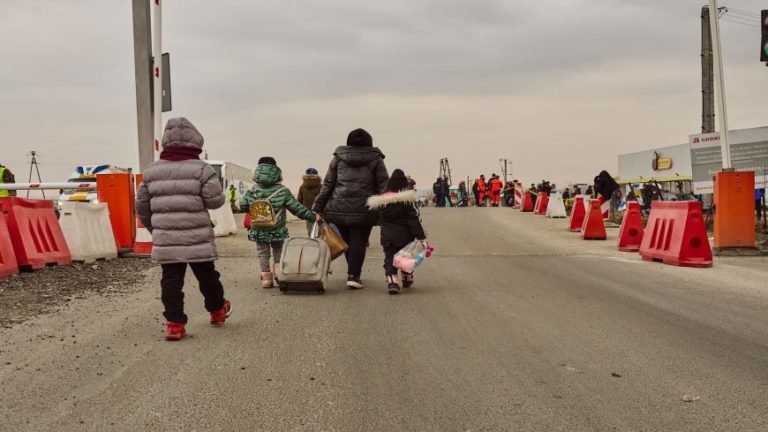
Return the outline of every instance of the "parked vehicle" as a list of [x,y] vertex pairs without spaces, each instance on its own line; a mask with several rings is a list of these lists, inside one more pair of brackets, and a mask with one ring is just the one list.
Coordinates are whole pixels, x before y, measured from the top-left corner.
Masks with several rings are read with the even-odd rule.
[[[130,173],[133,171],[129,168],[122,168],[112,165],[102,164],[100,165],[81,165],[76,167],[74,171],[67,179],[67,183],[83,183],[96,182],[96,175],[103,174]],[[74,189],[62,189],[60,195],[55,201],[55,206],[57,211],[61,208],[62,203],[70,201],[81,202],[98,202],[97,193],[95,190],[89,191],[85,191]]]
[[234,185],[236,192],[236,199],[238,203],[241,196],[254,185],[252,178],[253,176],[253,170],[231,162],[216,160],[205,161],[213,167],[222,185],[225,195],[228,191],[230,185]]

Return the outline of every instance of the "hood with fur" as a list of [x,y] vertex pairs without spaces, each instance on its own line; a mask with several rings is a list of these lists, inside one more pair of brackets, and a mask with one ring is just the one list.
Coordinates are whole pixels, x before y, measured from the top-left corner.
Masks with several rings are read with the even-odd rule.
[[370,196],[367,201],[368,208],[371,210],[377,210],[391,204],[396,204],[400,203],[407,204],[412,204],[416,202],[417,197],[415,191],[409,190],[399,192],[387,192],[381,195]]

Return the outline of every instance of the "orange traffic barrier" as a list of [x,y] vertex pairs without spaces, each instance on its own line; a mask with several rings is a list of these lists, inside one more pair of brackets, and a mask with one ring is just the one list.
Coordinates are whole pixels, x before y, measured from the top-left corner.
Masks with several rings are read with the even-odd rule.
[[601,204],[599,200],[590,200],[589,205],[587,206],[582,233],[583,240],[607,240],[607,235],[602,213]]
[[13,275],[17,274],[19,270],[12,242],[10,236],[5,218],[5,217],[0,209],[0,280],[5,279]]
[[526,191],[523,198],[523,202],[521,207],[521,211],[524,212],[531,212],[534,210],[534,206],[532,198],[532,192],[528,191]]
[[133,249],[136,232],[135,207],[135,191],[133,175],[126,173],[97,175],[97,188],[98,198],[101,203],[106,203],[109,209],[109,217],[118,251],[122,253],[129,252]]
[[50,265],[64,265],[71,264],[72,260],[70,252],[55,214],[52,201],[42,200],[31,200],[12,197],[0,198],[2,205],[2,212],[6,215],[9,234],[13,245],[17,261],[20,268],[38,269]]
[[619,232],[618,250],[628,252],[635,252],[639,251],[644,234],[642,218],[639,203],[635,201],[627,202],[627,208],[623,217]]
[[719,172],[715,174],[714,191],[715,208],[714,217],[714,245],[716,249],[725,248],[755,248],[756,242],[755,226],[754,221],[755,215],[754,192],[755,184],[754,171],[747,172]]
[[575,196],[574,201],[571,212],[569,226],[569,230],[573,232],[581,232],[586,213],[584,203],[584,196]]
[[653,201],[651,210],[640,250],[641,257],[645,260],[662,262],[670,265],[694,267],[711,267],[713,263],[711,250],[701,208],[701,203],[688,201],[679,202],[667,201]]
[[549,200],[549,196],[545,193],[538,193],[538,197],[534,211],[535,214],[540,215],[545,215],[547,210]]

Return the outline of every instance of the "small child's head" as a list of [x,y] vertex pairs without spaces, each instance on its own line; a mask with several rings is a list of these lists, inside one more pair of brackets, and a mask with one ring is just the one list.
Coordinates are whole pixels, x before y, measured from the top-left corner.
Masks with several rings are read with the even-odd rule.
[[266,156],[259,158],[258,165],[266,164],[268,165],[272,165],[277,166],[276,161],[273,157],[267,156]]
[[386,189],[389,192],[399,192],[406,189],[408,184],[408,180],[404,173],[401,169],[395,169],[392,173],[388,182]]

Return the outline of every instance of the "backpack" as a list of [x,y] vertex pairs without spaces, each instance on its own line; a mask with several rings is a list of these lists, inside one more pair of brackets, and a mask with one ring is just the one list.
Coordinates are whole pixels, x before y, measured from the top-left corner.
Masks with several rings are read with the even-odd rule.
[[251,219],[250,226],[253,229],[263,229],[274,228],[277,223],[277,216],[270,200],[275,197],[279,193],[288,188],[282,187],[277,190],[265,198],[254,201],[249,207],[249,214]]

